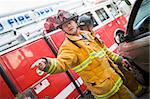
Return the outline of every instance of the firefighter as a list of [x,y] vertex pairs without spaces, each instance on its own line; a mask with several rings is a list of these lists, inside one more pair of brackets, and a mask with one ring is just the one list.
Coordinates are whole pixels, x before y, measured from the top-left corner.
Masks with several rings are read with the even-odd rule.
[[[47,58],[42,58],[42,61],[36,64],[37,68],[51,74],[63,72],[71,68],[79,74],[79,75],[82,79],[88,90],[90,90],[96,99],[106,99],[104,98],[113,99],[132,99],[132,97],[129,92],[127,88],[124,86],[123,81],[124,78],[123,75],[117,67],[112,60],[116,62],[120,62],[122,59],[118,56],[109,52],[105,46],[103,46],[102,42],[92,36],[90,32],[85,31],[81,31],[78,27],[77,22],[77,15],[75,14],[70,13],[66,11],[60,10],[57,15],[56,20],[58,27],[64,31],[66,35],[66,38],[59,50],[57,58],[51,58],[45,57]],[[110,59],[109,55],[111,55],[113,59]]]
[[93,26],[94,24],[94,20],[92,16],[92,14],[81,14],[83,15],[79,16],[77,23],[81,30],[85,30],[90,32],[92,36],[93,35],[94,36]]
[[[120,67],[119,68],[124,75],[126,80],[125,82],[124,80],[124,83],[129,90],[137,96],[139,96],[143,93],[142,86],[135,78],[133,72],[127,69],[126,67],[127,67],[129,68],[128,64],[129,65],[130,64],[127,60],[122,58],[123,61],[119,61],[122,63],[118,63],[116,64]],[[93,35],[94,35],[93,26],[93,21],[94,23],[92,16],[93,15],[86,14],[82,14],[78,19],[78,26],[79,26],[81,30],[85,30],[91,32],[92,34]],[[113,62],[116,63],[112,58],[114,57],[110,57],[110,60],[111,58]],[[125,67],[121,66],[124,65]]]

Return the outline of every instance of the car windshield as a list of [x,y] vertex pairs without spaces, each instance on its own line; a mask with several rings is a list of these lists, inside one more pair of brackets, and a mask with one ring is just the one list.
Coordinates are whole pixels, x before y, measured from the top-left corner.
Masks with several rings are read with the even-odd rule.
[[133,26],[134,30],[138,25],[138,23],[139,25],[142,20],[143,19],[144,19],[150,16],[150,9],[149,8],[150,4],[150,0],[143,0],[143,1],[138,12],[135,20]]

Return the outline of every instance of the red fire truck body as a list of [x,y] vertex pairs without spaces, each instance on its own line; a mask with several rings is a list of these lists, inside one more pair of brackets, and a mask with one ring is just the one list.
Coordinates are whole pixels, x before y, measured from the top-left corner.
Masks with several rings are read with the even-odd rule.
[[[5,71],[12,80],[16,86],[19,91],[19,92],[23,93],[25,91],[30,89],[31,87],[32,92],[39,98],[47,96],[51,98],[58,98],[67,93],[68,95],[64,96],[64,98],[74,97],[74,98],[79,96],[79,94],[72,83],[71,82],[66,73],[61,73],[52,75],[48,75],[45,73],[42,75],[38,75],[36,68],[37,67],[31,68],[31,66],[34,61],[44,56],[46,57],[50,57],[54,58],[55,56],[48,46],[43,38],[41,38],[39,39],[34,41],[16,49],[5,54],[1,55],[1,66],[5,67]],[[74,75],[75,80],[77,80],[78,79],[81,84],[80,86],[84,92],[85,88],[81,79],[75,72],[71,71],[72,75]],[[7,93],[6,89],[5,89],[1,91],[3,92],[1,98],[7,98],[10,96],[5,94],[7,94]],[[2,83],[1,89],[5,88],[7,85],[5,84],[4,86]],[[70,90],[66,92],[62,92],[64,90]]]

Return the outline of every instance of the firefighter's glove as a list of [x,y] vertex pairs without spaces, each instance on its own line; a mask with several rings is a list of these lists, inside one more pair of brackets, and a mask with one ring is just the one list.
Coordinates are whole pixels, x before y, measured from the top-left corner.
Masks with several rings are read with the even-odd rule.
[[47,58],[42,58],[41,57],[40,62],[37,63],[36,66],[39,70],[47,72],[45,71],[48,71],[49,67],[48,66],[48,62]]

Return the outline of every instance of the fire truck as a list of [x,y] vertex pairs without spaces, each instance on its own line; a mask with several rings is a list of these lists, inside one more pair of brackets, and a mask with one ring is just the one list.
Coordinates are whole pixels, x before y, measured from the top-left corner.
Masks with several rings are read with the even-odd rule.
[[[12,99],[20,94],[25,98],[40,98],[63,99],[75,99],[81,97],[83,97],[86,92],[86,87],[83,83],[82,79],[74,71],[70,69],[63,73],[56,74],[50,75],[38,70],[34,64],[36,62],[42,57],[49,57],[53,58],[57,57],[57,53],[65,37],[63,32],[59,29],[54,28],[50,31],[45,33],[44,23],[49,16],[57,15],[56,14],[59,9],[66,10],[70,12],[75,12],[80,15],[84,13],[91,13],[95,20],[94,24],[95,36],[100,37],[109,48],[111,51],[115,51],[117,45],[112,38],[118,33],[124,32],[125,28],[124,27],[126,24],[126,20],[117,7],[114,2],[107,1],[100,3],[94,4],[96,3],[89,3],[85,0],[71,0],[71,1],[49,5],[42,7],[33,9],[26,11],[24,11],[0,18],[0,78],[0,99],[8,99],[6,98]],[[74,4],[71,7],[70,4]]]
[[[106,45],[109,49],[111,51],[117,52],[116,51],[116,50],[118,46],[115,42],[114,37],[119,33],[124,33],[127,21],[122,12],[120,11],[115,2],[109,1],[110,0],[106,1],[104,0],[104,2],[96,3],[83,2],[82,6],[76,6],[76,8],[75,9],[71,8],[72,9],[67,9],[63,8],[63,9],[68,10],[73,13],[74,12],[75,12],[79,15],[83,14],[87,14],[92,15],[92,16],[94,20],[94,29],[95,33],[94,35],[103,40]],[[49,26],[46,26],[47,36],[51,35],[51,38],[54,42],[54,47],[55,45],[58,50],[65,37],[61,30],[57,29],[52,29],[49,31],[47,27]],[[87,1],[89,0],[84,0]],[[76,5],[71,5],[74,6]],[[61,40],[60,38],[61,36]]]

